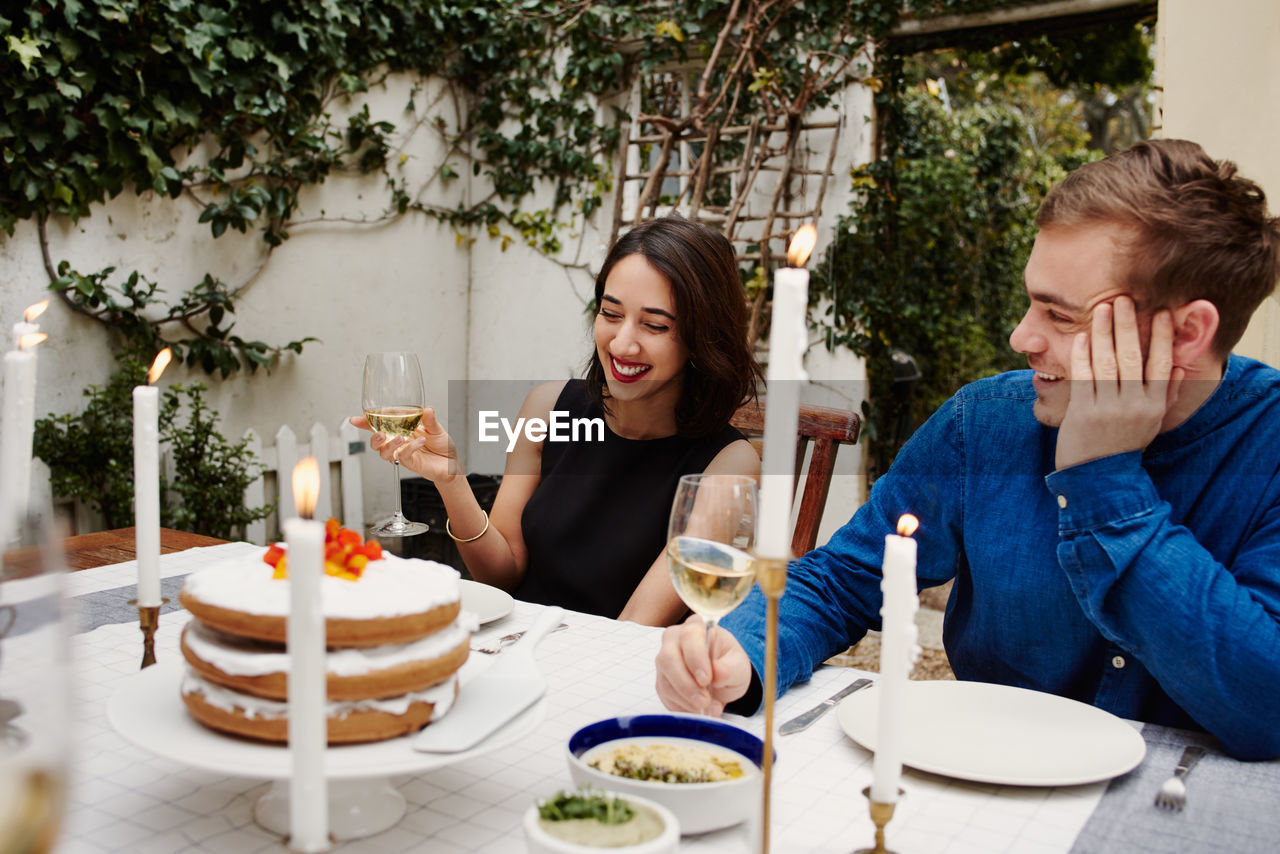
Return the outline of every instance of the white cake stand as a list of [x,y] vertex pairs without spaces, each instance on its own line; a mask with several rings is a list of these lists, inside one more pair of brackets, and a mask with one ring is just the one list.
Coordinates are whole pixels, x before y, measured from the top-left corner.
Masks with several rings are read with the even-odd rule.
[[[108,721],[121,736],[145,750],[190,766],[234,776],[275,781],[255,805],[255,818],[262,827],[287,837],[289,830],[289,780],[292,765],[287,747],[222,735],[199,724],[190,717],[180,697],[180,685],[186,663],[172,658],[124,678],[107,705]],[[406,799],[390,784],[391,774],[418,774],[476,757],[516,742],[533,731],[546,716],[546,703],[542,699],[471,750],[454,754],[427,754],[412,749],[412,735],[376,743],[330,747],[325,754],[331,834],[340,841],[361,838],[391,828],[404,816]],[[467,667],[461,677],[465,687]]]

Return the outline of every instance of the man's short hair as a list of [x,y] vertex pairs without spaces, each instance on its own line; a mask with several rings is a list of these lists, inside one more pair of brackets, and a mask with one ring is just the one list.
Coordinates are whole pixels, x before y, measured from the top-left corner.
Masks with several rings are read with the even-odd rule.
[[1254,182],[1239,175],[1233,162],[1212,160],[1198,144],[1183,140],[1149,140],[1072,172],[1048,194],[1036,217],[1038,227],[1112,224],[1129,233],[1117,236],[1127,268],[1122,277],[1142,310],[1177,306],[1196,299],[1207,299],[1217,307],[1221,321],[1212,346],[1223,356],[1240,340],[1254,311],[1274,289],[1280,274],[1280,219],[1268,216],[1264,191]]

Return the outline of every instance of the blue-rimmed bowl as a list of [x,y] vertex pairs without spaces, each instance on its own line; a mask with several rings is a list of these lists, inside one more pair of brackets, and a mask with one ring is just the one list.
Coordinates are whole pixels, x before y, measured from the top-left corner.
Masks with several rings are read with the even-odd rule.
[[[763,782],[762,763],[765,749],[762,740],[751,733],[722,721],[701,716],[670,714],[645,714],[604,719],[580,728],[569,740],[567,754],[570,773],[575,783],[649,799],[667,807],[677,817],[682,834],[697,834],[736,825],[760,808]],[[731,751],[745,758],[743,776],[732,780],[702,783],[671,783],[614,776],[591,766],[583,759],[601,746],[632,739],[644,741],[660,741],[664,739],[684,739]]]

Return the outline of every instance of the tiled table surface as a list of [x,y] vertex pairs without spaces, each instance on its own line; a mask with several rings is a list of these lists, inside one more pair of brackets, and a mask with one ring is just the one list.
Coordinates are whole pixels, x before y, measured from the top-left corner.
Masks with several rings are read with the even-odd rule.
[[[661,631],[570,612],[568,629],[549,635],[536,652],[549,684],[546,719],[529,737],[492,753],[419,775],[391,778],[409,803],[405,817],[389,831],[335,846],[343,852],[518,852],[524,850],[521,813],[537,798],[571,785],[564,753],[567,738],[583,724],[620,714],[662,711],[653,689],[653,662]],[[281,852],[281,839],[254,823],[253,806],[270,784],[205,771],[152,755],[121,738],[106,721],[105,706],[123,677],[138,670],[141,636],[135,622],[103,625],[73,638],[79,719],[68,817],[57,852]],[[906,794],[889,829],[890,844],[901,852],[1049,854],[1068,851],[1103,794],[1106,784],[1048,789],[970,784],[907,770],[903,783]],[[844,736],[833,713],[805,732],[777,739],[773,802],[774,852],[845,852],[871,843],[872,831],[862,791],[871,780],[871,755]],[[787,720],[861,674],[845,668],[825,668],[777,702],[776,721]],[[71,574],[70,595],[96,594],[134,584],[135,568],[131,562]],[[162,556],[162,576],[180,575],[254,548],[234,543]],[[745,826],[683,839],[682,850],[690,852],[752,851],[752,828]],[[177,657],[176,643],[186,612],[164,614],[156,643],[160,660]],[[529,623],[540,607],[519,602],[511,615],[485,627],[477,639],[518,629]],[[761,735],[763,718],[729,718],[733,722]],[[492,659],[475,653],[467,667],[485,667]],[[186,714],[175,692],[173,714]]]

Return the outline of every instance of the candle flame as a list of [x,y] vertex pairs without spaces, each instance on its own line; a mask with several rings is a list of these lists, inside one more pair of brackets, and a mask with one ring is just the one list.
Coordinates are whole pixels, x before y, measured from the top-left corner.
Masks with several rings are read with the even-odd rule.
[[899,519],[897,525],[897,531],[899,535],[908,537],[913,535],[919,526],[919,520],[913,514],[904,514]]
[[312,456],[308,456],[300,461],[294,468],[292,476],[292,484],[297,508],[300,516],[309,519],[313,517],[319,491],[319,471],[316,459]]
[[171,360],[172,354],[170,348],[165,348],[157,354],[147,374],[148,384],[152,384],[157,381]]
[[788,264],[793,267],[804,267],[816,243],[816,227],[811,223],[807,223],[799,229],[793,237],[788,247],[787,254]]
[[31,348],[37,345],[47,339],[48,335],[44,333],[30,333],[20,337],[18,343],[19,349],[23,350]]
[[48,307],[49,303],[49,299],[45,299],[26,308],[24,312],[24,321],[30,323],[41,315]]

